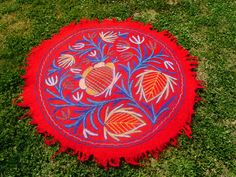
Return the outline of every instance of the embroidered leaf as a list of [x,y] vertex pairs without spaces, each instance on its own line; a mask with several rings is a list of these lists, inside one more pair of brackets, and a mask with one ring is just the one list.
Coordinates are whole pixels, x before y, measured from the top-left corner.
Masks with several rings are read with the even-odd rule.
[[165,95],[164,99],[167,99],[168,95],[169,97],[170,89],[173,93],[174,91],[173,83],[175,85],[177,85],[175,81],[177,79],[176,78],[169,76],[158,71],[150,70],[144,70],[146,71],[142,73],[137,76],[137,78],[139,78],[137,83],[136,83],[135,87],[138,87],[136,94],[140,94],[140,99],[143,97],[147,103],[148,102],[149,102],[157,98],[157,99],[156,103],[160,101],[164,94]]
[[107,108],[106,114],[104,130],[104,136],[106,140],[107,138],[107,134],[111,135],[110,136],[118,141],[119,141],[119,137],[124,137],[129,138],[130,136],[130,134],[135,133],[141,132],[141,130],[137,130],[141,127],[145,126],[147,124],[141,119],[139,118],[143,117],[139,114],[132,111],[130,110],[133,108],[122,108],[123,105],[120,105],[120,106],[114,109],[110,112],[108,114],[108,110]]
[[140,85],[139,86],[138,92],[141,92],[141,95],[139,96],[143,96],[146,102],[149,102],[158,97],[162,92],[165,88],[167,84],[167,79],[165,75],[157,71],[156,71],[148,70],[150,71],[146,71],[137,76],[139,79],[138,84],[137,82],[136,86]]

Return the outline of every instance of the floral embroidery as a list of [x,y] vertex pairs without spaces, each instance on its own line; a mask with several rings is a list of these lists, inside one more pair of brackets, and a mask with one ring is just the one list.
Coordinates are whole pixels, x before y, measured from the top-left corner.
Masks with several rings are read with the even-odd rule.
[[170,88],[173,93],[174,91],[173,84],[177,85],[176,84],[174,80],[176,80],[176,79],[170,76],[164,74],[158,71],[151,70],[147,70],[137,76],[139,79],[136,85],[138,88],[137,94],[140,94],[140,99],[143,97],[147,103],[148,102],[149,102],[157,98],[157,103],[165,93],[166,94],[165,99],[169,96],[170,90]]
[[92,67],[87,68],[82,75],[82,79],[80,80],[79,85],[81,89],[85,89],[86,91],[89,95],[98,96],[104,93],[105,92],[107,97],[107,95],[111,95],[111,91],[114,85],[120,77],[121,76],[119,73],[115,74],[115,67],[113,63],[109,63],[105,64],[104,62],[99,62],[101,63],[98,63]]
[[119,141],[119,137],[124,137],[129,138],[131,133],[137,133],[141,131],[137,129],[139,129],[147,124],[140,118],[143,117],[139,114],[132,111],[132,108],[122,108],[123,105],[120,105],[120,106],[116,108],[109,112],[109,107],[107,108],[105,117],[104,135],[105,139],[107,139],[107,135],[109,135],[116,140]]
[[105,33],[103,32],[99,33],[100,36],[103,41],[110,43],[112,43],[118,38],[117,33],[116,33],[112,31],[110,31],[106,32]]
[[168,114],[171,114],[171,108],[178,100],[177,96],[181,91],[182,87],[179,83],[180,75],[179,71],[172,57],[165,47],[151,38],[142,34],[116,30],[113,31],[102,29],[100,31],[90,32],[80,35],[73,44],[68,45],[66,49],[63,49],[51,63],[44,79],[45,95],[47,102],[47,107],[54,116],[56,122],[72,135],[92,141],[97,141],[107,143],[116,141],[125,142],[128,138],[130,143],[138,136],[144,135],[148,129],[157,129],[165,125],[168,120]]
[[68,54],[62,54],[59,58],[58,63],[60,67],[62,67],[67,68],[71,66],[75,63],[75,59],[72,55]]
[[129,49],[130,48],[130,44],[126,41],[119,41],[121,42],[117,43],[116,47],[117,45],[117,51],[119,52],[123,52]]
[[71,46],[76,50],[82,49],[85,45],[84,43],[75,43],[75,45]]
[[138,45],[143,43],[145,39],[146,38],[142,37],[142,40],[138,34],[137,37],[133,36],[130,38],[129,37],[130,42],[131,42]]
[[55,80],[54,77],[50,77],[46,79],[45,78],[45,83],[49,86],[55,86],[57,84],[58,80],[57,74],[55,77]]

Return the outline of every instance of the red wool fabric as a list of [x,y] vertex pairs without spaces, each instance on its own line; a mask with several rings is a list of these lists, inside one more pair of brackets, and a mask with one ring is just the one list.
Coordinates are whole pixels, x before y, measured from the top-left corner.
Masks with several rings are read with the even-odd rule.
[[199,99],[195,91],[203,86],[196,79],[196,73],[191,70],[197,67],[198,61],[189,52],[176,44],[176,39],[167,31],[158,32],[152,29],[151,25],[133,21],[129,19],[121,21],[109,20],[97,21],[81,20],[78,24],[74,23],[62,28],[58,34],[54,35],[51,39],[44,41],[38,46],[32,49],[27,60],[26,74],[24,75],[25,83],[22,95],[22,101],[19,106],[31,108],[29,113],[32,118],[32,124],[37,125],[37,131],[45,135],[45,144],[52,145],[59,141],[61,147],[56,153],[66,152],[69,148],[77,155],[79,160],[84,161],[93,156],[96,162],[106,168],[110,166],[119,166],[121,159],[130,164],[138,165],[140,159],[150,154],[156,158],[161,151],[169,144],[176,145],[178,135],[184,133],[191,139],[191,117],[194,112],[193,106]]

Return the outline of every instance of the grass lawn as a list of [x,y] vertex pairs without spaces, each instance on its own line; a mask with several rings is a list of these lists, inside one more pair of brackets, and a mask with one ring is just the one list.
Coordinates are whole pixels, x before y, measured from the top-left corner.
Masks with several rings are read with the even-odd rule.
[[[11,176],[92,176],[197,176],[236,176],[236,57],[236,0],[230,0],[102,0],[0,0],[0,176],[6,177]],[[73,21],[78,21],[82,18],[95,19],[113,18],[112,17],[122,20],[130,17],[143,22],[151,21],[154,29],[160,30],[167,29],[178,38],[178,42],[190,51],[194,55],[200,57],[199,79],[205,80],[206,90],[199,92],[204,101],[196,105],[196,114],[193,119],[192,127],[193,131],[193,139],[189,140],[186,136],[179,137],[179,148],[168,147],[160,156],[160,160],[151,159],[142,162],[145,167],[135,167],[124,164],[118,169],[112,168],[107,171],[97,166],[92,160],[84,163],[78,162],[76,157],[65,154],[60,154],[53,160],[49,158],[60,146],[47,147],[44,143],[43,136],[35,134],[36,130],[34,126],[28,124],[31,119],[17,120],[27,111],[11,104],[12,100],[20,93],[23,82],[20,76],[25,72],[19,66],[24,65],[27,54],[33,46],[37,45],[43,40],[49,38],[62,27]]]

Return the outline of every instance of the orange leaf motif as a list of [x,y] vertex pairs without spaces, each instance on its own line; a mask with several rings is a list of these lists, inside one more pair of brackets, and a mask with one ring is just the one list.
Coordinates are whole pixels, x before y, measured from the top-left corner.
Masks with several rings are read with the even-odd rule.
[[116,140],[119,141],[119,137],[124,137],[129,138],[130,136],[130,134],[135,133],[141,132],[141,130],[137,130],[141,127],[145,126],[147,124],[141,119],[139,118],[143,117],[139,114],[132,111],[131,112],[132,108],[122,108],[123,105],[120,105],[120,106],[116,108],[109,112],[108,108],[107,107],[106,113],[104,131],[104,136],[106,140],[107,138],[107,134],[109,135]]
[[153,100],[163,93],[163,92],[166,88],[168,84],[167,81],[167,77],[163,74],[161,72],[150,70],[148,70],[142,73],[137,76],[139,79],[136,85],[136,87],[139,86],[137,93],[142,93],[140,94],[140,98],[143,96],[146,102],[149,102]]

